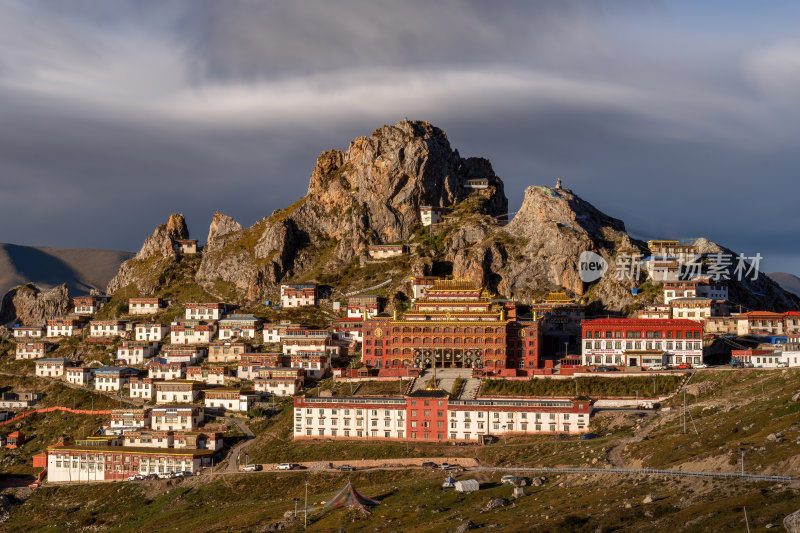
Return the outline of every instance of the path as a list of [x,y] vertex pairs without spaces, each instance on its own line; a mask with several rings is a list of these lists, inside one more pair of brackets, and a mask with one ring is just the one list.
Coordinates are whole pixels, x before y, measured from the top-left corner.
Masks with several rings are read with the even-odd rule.
[[233,417],[226,417],[225,419],[237,425],[241,432],[245,434],[245,439],[239,442],[230,449],[227,460],[228,460],[228,464],[223,470],[227,472],[235,472],[239,471],[239,463],[240,455],[245,447],[249,446],[255,437],[253,433],[243,420]]

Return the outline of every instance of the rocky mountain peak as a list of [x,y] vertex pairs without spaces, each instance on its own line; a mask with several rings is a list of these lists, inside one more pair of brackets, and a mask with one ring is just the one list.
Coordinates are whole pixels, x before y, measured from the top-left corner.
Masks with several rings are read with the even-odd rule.
[[66,284],[59,285],[48,290],[42,290],[32,284],[26,284],[13,289],[4,296],[0,309],[0,323],[16,321],[26,326],[45,326],[48,318],[56,315],[67,314],[72,311],[72,304]]
[[142,294],[151,294],[158,286],[159,274],[168,267],[177,261],[176,241],[189,238],[189,232],[183,214],[171,214],[166,223],[158,226],[151,236],[146,238],[141,248],[134,258],[123,263],[115,277],[108,283],[107,292],[112,293],[119,289],[132,284],[136,286]]
[[242,230],[242,226],[232,218],[224,214],[215,211],[210,225],[207,239],[207,243],[211,243],[215,238],[220,237],[229,233]]

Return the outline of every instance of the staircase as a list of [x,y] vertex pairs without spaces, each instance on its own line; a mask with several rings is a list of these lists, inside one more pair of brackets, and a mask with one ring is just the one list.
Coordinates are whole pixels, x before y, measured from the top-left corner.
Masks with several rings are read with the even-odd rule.
[[476,399],[478,393],[480,388],[480,379],[469,377],[466,381],[462,389],[458,399],[463,400],[472,400]]

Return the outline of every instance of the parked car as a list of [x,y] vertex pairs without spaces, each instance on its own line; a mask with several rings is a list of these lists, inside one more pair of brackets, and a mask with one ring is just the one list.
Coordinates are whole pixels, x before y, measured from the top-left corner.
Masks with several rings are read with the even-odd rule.
[[437,464],[433,462],[427,461],[425,462],[424,462],[420,465],[424,468],[437,468]]
[[648,371],[659,371],[664,370],[664,366],[662,365],[653,365],[648,367]]
[[777,364],[778,367],[784,367],[788,368],[789,367],[789,363],[785,361],[782,361]]
[[169,472],[165,472],[157,474],[157,478],[160,479],[167,479],[171,478],[171,473]]
[[[257,464],[249,464],[244,466],[242,470],[246,472],[250,472],[257,471],[261,470],[261,465]],[[281,464],[276,468],[280,469]]]
[[456,465],[452,465],[446,462],[443,462],[440,467],[441,469],[445,470],[456,467]]
[[512,485],[516,482],[517,478],[517,476],[513,475],[504,475],[506,476],[502,476],[500,482],[503,484],[507,484]]
[[137,475],[132,475],[127,478],[128,481],[134,481],[140,479],[142,479]]
[[731,362],[730,366],[733,368],[744,368],[745,366],[746,365],[742,362],[739,361],[735,362]]
[[744,365],[747,368],[754,368],[754,364],[750,362],[745,362]]
[[357,469],[356,468],[348,464],[345,464],[340,466],[337,468],[341,471],[354,471]]
[[295,465],[292,463],[282,463],[276,466],[277,471],[278,470],[290,470],[294,469]]
[[699,369],[703,369],[708,368],[708,365],[704,363],[699,363],[694,365],[694,368]]
[[598,437],[598,435],[594,433],[586,433],[581,436],[581,440],[590,440]]

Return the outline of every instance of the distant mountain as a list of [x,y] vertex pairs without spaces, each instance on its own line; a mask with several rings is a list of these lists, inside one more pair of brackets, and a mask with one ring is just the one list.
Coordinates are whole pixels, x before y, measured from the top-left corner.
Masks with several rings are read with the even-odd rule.
[[113,278],[123,261],[133,257],[133,253],[123,251],[70,248],[37,247],[0,243],[0,297],[12,288],[25,283],[33,283],[44,289],[66,283],[71,296],[86,294],[93,288],[103,291],[108,283]]
[[793,274],[781,272],[776,272],[767,274],[770,278],[781,286],[784,290],[800,296],[800,277]]

